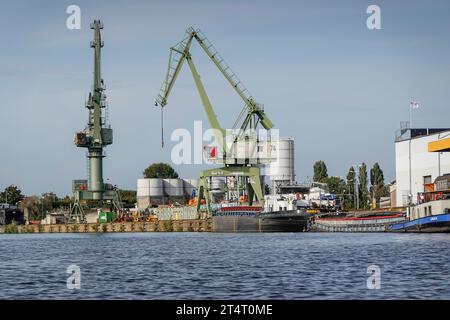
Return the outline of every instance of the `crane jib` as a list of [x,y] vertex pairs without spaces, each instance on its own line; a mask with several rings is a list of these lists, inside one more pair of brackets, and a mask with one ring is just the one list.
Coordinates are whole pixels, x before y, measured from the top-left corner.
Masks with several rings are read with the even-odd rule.
[[242,82],[232,70],[212,44],[200,30],[189,27],[186,32],[186,37],[176,45],[170,48],[170,56],[165,80],[162,86],[161,91],[156,100],[156,105],[163,107],[167,104],[167,100],[178,76],[184,61],[188,61],[192,73],[209,121],[213,129],[223,130],[220,126],[208,97],[193,63],[190,53],[190,48],[194,38],[203,50],[216,66],[233,88],[244,101],[247,111],[247,115],[242,123],[239,127],[244,131],[251,128],[252,130],[259,123],[264,129],[269,130],[273,128],[273,123],[267,116],[259,104],[255,102],[251,94]]

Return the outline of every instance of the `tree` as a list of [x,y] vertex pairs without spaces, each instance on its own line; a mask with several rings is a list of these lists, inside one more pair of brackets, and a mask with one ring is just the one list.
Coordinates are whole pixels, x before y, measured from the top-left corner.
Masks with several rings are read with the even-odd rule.
[[326,165],[324,161],[320,160],[315,162],[313,168],[314,172],[313,181],[316,182],[324,182],[324,179],[328,177],[327,169]]
[[124,204],[133,205],[137,202],[137,192],[133,190],[124,190],[120,189],[119,191],[122,201]]
[[40,199],[41,203],[41,210],[43,211],[42,214],[44,214],[44,212],[51,212],[58,207],[58,202],[59,200],[55,193],[51,192],[46,192],[48,193],[43,193]]
[[323,183],[326,183],[328,186],[329,192],[335,194],[339,195],[343,195],[344,191],[346,187],[345,181],[339,177],[333,176],[329,177],[327,177],[323,179]]
[[349,198],[353,200],[353,201],[348,202],[347,205],[350,204],[352,204],[347,208],[355,208],[356,206],[355,187],[355,181],[356,175],[354,167],[352,165],[349,170],[346,177],[347,191],[348,195],[349,193]]
[[368,209],[369,207],[369,201],[367,185],[368,180],[367,177],[367,167],[365,163],[360,164],[359,173],[359,186],[358,184],[359,200],[360,208],[364,209]]
[[39,197],[35,196],[27,196],[29,197],[25,197],[21,205],[22,208],[28,216],[29,221],[30,220],[39,220],[42,218],[41,213],[41,201]]
[[59,208],[67,209],[68,208],[74,203],[74,198],[66,195],[64,198],[57,198],[57,200],[56,207]]
[[370,183],[371,185],[370,190],[372,197],[373,198],[378,202],[381,197],[386,195],[387,190],[385,186],[384,179],[384,175],[382,170],[378,163],[375,163],[370,171]]
[[9,186],[4,191],[0,193],[0,202],[5,203],[7,203],[11,205],[17,205],[18,203],[19,202],[23,200],[24,196],[21,191],[17,186],[13,185]]
[[156,163],[151,165],[143,171],[144,178],[153,178],[170,179],[174,179],[179,177],[177,172],[169,165],[164,163]]

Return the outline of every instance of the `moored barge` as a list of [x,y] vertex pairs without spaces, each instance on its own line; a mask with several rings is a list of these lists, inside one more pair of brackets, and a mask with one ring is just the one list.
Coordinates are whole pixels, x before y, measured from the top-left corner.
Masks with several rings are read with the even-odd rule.
[[293,210],[278,212],[263,212],[261,207],[245,206],[235,206],[231,207],[222,207],[213,214],[212,221],[212,231],[215,232],[302,232],[307,230],[308,221],[309,215],[302,211]]
[[314,230],[321,232],[384,232],[388,230],[389,226],[395,223],[406,221],[405,213],[393,213],[379,214],[371,216],[359,217],[327,217],[314,219]]

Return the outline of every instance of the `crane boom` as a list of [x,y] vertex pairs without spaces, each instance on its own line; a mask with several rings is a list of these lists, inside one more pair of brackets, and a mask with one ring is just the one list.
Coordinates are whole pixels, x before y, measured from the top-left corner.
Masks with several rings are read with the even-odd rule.
[[167,100],[185,61],[187,61],[192,74],[209,122],[212,128],[216,130],[215,137],[223,153],[225,150],[225,130],[221,127],[200,77],[193,62],[191,55],[189,51],[193,40],[193,36],[188,36],[176,46],[171,48],[170,53],[167,74],[160,94],[158,95],[156,103],[163,107],[167,104]]
[[211,59],[222,74],[245,103],[244,109],[237,120],[235,126],[246,111],[248,111],[240,127],[242,132],[250,128],[255,129],[259,122],[267,130],[273,129],[273,124],[264,111],[262,105],[256,102],[248,90],[209,41],[200,30],[189,27],[186,32],[186,37],[176,45],[170,49],[170,54],[166,77],[156,101],[156,105],[163,107],[167,104],[168,98],[185,60],[187,60],[190,67],[210,123],[213,129],[219,129],[223,134],[224,130],[220,126],[211,104],[207,96],[194,65],[190,53],[190,49],[194,38],[197,41],[206,54]]
[[[221,56],[212,43],[208,39],[199,29],[195,30],[191,26],[188,31],[198,42],[201,47],[216,66],[222,74],[245,103],[248,109],[248,114],[241,126],[241,130],[246,130],[254,116],[258,117],[254,120],[259,120],[262,126],[267,130],[273,129],[273,124],[269,118],[265,114],[261,105],[256,102],[249,91]],[[253,128],[256,128],[258,121],[254,121],[254,125]]]

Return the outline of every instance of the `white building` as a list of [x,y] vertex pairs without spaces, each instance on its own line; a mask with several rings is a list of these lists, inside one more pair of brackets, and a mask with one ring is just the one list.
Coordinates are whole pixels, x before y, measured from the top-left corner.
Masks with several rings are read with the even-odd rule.
[[428,143],[445,138],[450,136],[450,129],[416,129],[402,128],[396,135],[395,145],[396,165],[396,206],[407,206],[410,199],[412,204],[417,204],[417,194],[424,191],[424,184],[433,183],[437,177],[450,172],[450,153],[436,152],[428,152]]

